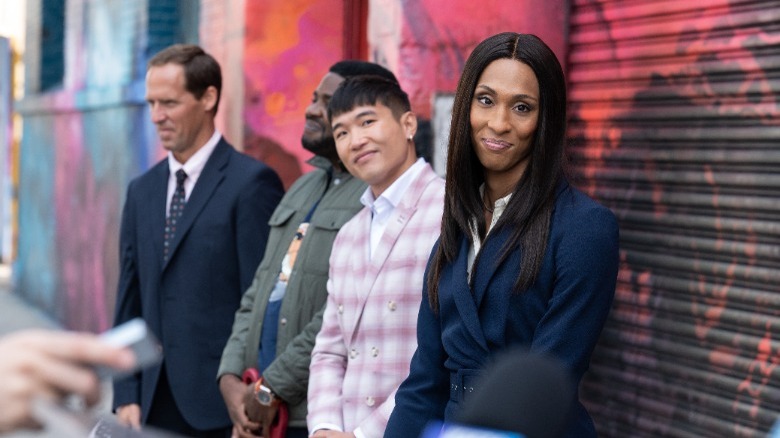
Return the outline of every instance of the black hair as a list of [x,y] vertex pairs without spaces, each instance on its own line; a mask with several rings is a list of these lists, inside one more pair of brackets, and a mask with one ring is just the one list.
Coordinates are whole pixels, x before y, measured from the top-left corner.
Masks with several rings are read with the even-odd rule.
[[548,237],[550,220],[558,184],[563,177],[563,154],[566,126],[566,89],[563,71],[553,51],[540,39],[533,35],[507,32],[492,36],[481,42],[472,52],[466,62],[456,90],[451,121],[445,184],[445,202],[439,246],[432,257],[427,283],[430,304],[435,312],[438,307],[438,283],[445,265],[451,263],[457,258],[462,237],[471,239],[470,224],[475,221],[479,230],[485,229],[484,205],[478,188],[484,183],[484,170],[474,150],[470,119],[470,113],[478,80],[488,65],[497,59],[512,59],[529,66],[536,76],[539,86],[539,115],[526,170],[514,188],[509,203],[493,230],[508,227],[511,232],[496,263],[501,264],[511,251],[519,247],[523,251],[514,291],[519,292],[528,288],[534,281],[540,269]]
[[329,70],[331,72],[337,74],[345,79],[353,76],[370,75],[379,76],[391,81],[398,83],[397,79],[392,72],[379,64],[356,60],[345,60],[336,63],[331,66]]
[[398,83],[380,76],[371,75],[349,77],[341,83],[331,98],[328,107],[328,119],[332,121],[334,117],[350,111],[359,106],[381,104],[389,108],[397,120],[406,112],[411,111],[411,106],[407,93],[403,91]]

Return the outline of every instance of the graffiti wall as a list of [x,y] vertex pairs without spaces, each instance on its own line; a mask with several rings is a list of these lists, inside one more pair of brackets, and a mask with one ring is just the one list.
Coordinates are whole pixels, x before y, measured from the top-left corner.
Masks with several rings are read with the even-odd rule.
[[414,2],[398,0],[371,0],[368,19],[368,38],[371,60],[387,66],[395,73],[410,98],[412,106],[420,121],[420,128],[415,138],[418,154],[431,161],[436,170],[443,173],[451,105],[451,96],[457,85],[461,71],[470,52],[480,41],[496,33],[508,31],[537,34],[555,51],[561,62],[565,63],[568,8],[566,2],[555,1],[549,2],[488,0],[480,2],[461,0],[423,0]]
[[27,117],[26,133],[22,145],[22,171],[20,187],[20,229],[22,242],[16,266],[18,274],[17,288],[27,298],[43,308],[66,326],[76,329],[98,331],[110,326],[118,272],[118,235],[121,207],[127,183],[131,175],[131,164],[137,161],[132,152],[116,142],[117,137],[132,138],[134,132],[144,132],[138,125],[138,110],[118,109],[108,111],[92,112],[82,115]]
[[574,1],[570,42],[571,158],[578,185],[613,209],[620,221],[622,262],[615,306],[583,391],[602,436],[763,437],[780,415],[777,396],[780,385],[780,240],[780,182],[777,175],[780,129],[777,73],[780,39],[776,30],[780,9],[775,2],[709,1],[707,9],[684,3],[658,1],[632,5],[592,0]]
[[244,117],[245,129],[244,148],[246,153],[264,161],[276,169],[287,188],[303,171],[311,170],[304,162],[313,156],[302,148],[300,141],[304,123],[304,112],[312,98],[312,93],[332,64],[342,59],[344,2],[340,0],[272,0],[259,2],[247,2],[245,48],[244,54],[245,94]]
[[12,102],[12,55],[10,39],[0,36],[0,262],[8,263],[11,259],[12,251],[12,221],[11,217],[12,201],[12,186],[14,182],[11,177],[11,163],[13,138],[12,131],[12,116],[11,112]]
[[[23,119],[23,126],[19,166],[19,229],[18,252],[14,267],[15,288],[20,295],[55,318],[68,328],[95,331],[105,330],[112,322],[118,271],[118,238],[121,209],[127,184],[161,155],[150,138],[152,133],[144,103],[142,77],[144,63],[142,41],[138,36],[145,11],[145,3],[108,0],[99,2],[69,1],[66,14],[70,24],[64,44],[66,69],[60,85],[52,92],[40,93],[33,88],[35,80],[26,84],[25,97],[17,103],[16,109]],[[27,59],[35,54],[35,40],[28,45]],[[41,9],[34,16],[46,13]]]
[[[64,73],[60,83],[47,92],[40,92],[36,75],[47,68],[40,64],[41,39],[31,38],[25,56],[26,69],[25,96],[15,107],[24,120],[19,168],[19,222],[18,255],[14,266],[15,286],[20,294],[70,327],[97,331],[108,327],[113,309],[118,271],[117,247],[119,219],[127,183],[161,157],[144,104],[144,75],[149,43],[158,42],[171,31],[159,23],[176,23],[177,13],[173,2],[126,2],[119,0],[69,0],[61,17],[47,17],[44,9],[31,8],[31,24],[55,20],[65,27],[61,50],[64,55]],[[277,0],[228,3],[202,0],[199,25],[204,45],[212,48],[234,80],[236,52],[223,46],[237,39],[228,19],[243,21],[243,96],[225,96],[226,104],[243,98],[244,151],[276,168],[288,187],[301,173],[310,169],[305,162],[311,155],[300,146],[304,112],[319,81],[330,65],[343,58],[345,0]],[[424,120],[430,118],[433,95],[453,91],[468,50],[485,37],[502,29],[539,33],[561,54],[565,52],[565,7],[557,1],[534,6],[530,0],[519,3],[491,0],[477,7],[468,2],[368,0],[370,57],[394,70],[413,98],[415,109]],[[533,8],[535,18],[519,12],[521,6]],[[223,11],[240,3],[243,9]],[[232,119],[224,123],[234,132]]]
[[563,63],[566,51],[566,21],[568,12],[566,2],[553,1],[549,2],[488,0],[477,2],[466,0],[425,0],[417,1],[387,0],[371,0],[369,12],[369,32],[368,39],[372,60],[388,66],[396,73],[403,87],[410,95],[413,109],[425,119],[430,119],[434,93],[454,91],[466,58],[475,45],[488,36],[505,31],[511,31],[536,34],[552,47]]

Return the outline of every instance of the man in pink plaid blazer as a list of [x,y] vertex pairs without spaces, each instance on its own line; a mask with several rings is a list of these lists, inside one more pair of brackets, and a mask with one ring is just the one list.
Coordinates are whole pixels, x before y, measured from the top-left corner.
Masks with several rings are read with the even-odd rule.
[[365,207],[351,220],[344,225],[335,239],[330,259],[327,302],[322,325],[312,353],[308,397],[308,428],[314,437],[381,437],[394,406],[394,393],[409,371],[409,364],[416,347],[416,326],[425,268],[431,249],[439,234],[443,205],[444,183],[424,160],[417,158],[413,140],[418,125],[406,95],[397,83],[380,78],[364,76],[347,79],[334,94],[328,107],[339,156],[351,174],[365,181],[369,186],[361,199]]

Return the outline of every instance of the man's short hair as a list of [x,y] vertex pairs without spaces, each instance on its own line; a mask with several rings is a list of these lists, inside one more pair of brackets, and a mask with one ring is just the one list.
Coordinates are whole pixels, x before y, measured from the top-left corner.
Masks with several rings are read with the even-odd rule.
[[199,99],[203,96],[206,90],[211,86],[215,87],[217,91],[217,100],[214,107],[214,113],[216,113],[221,94],[222,78],[220,66],[216,60],[197,45],[175,44],[164,49],[157,53],[148,61],[147,68],[169,64],[177,64],[183,66],[185,79],[185,89]]
[[372,75],[379,76],[392,81],[398,83],[397,79],[391,71],[380,65],[375,63],[355,60],[347,60],[338,62],[330,67],[330,72],[337,74],[346,79],[351,77],[365,75]]
[[328,104],[328,118],[332,121],[334,117],[346,113],[359,106],[375,105],[379,103],[389,108],[396,119],[400,119],[401,115],[412,110],[407,93],[402,90],[397,82],[375,75],[364,75],[347,78],[337,89]]

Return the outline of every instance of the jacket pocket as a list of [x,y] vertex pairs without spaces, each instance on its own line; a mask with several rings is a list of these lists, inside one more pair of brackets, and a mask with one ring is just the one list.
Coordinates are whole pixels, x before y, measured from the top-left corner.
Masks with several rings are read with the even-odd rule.
[[277,227],[284,226],[296,212],[296,209],[288,207],[284,205],[278,205],[268,222],[269,226],[273,227]]
[[327,275],[329,267],[329,260],[333,242],[341,227],[355,215],[356,211],[351,209],[343,209],[327,208],[329,209],[318,210],[311,219],[310,227],[304,240],[304,245],[313,247],[305,252],[306,256],[305,264],[307,271],[314,273]]

